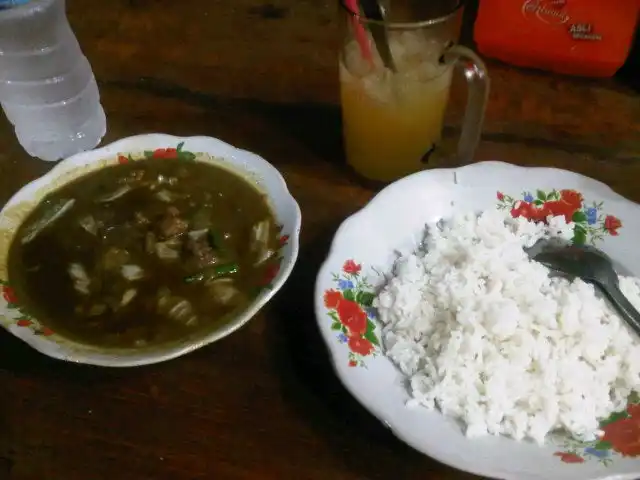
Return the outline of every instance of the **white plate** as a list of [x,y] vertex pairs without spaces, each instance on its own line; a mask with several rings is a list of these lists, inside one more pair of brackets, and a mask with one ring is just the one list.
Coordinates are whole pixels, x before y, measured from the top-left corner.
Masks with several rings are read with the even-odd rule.
[[[263,158],[210,137],[178,137],[160,134],[150,134],[126,138],[101,148],[75,155],[61,162],[47,174],[25,186],[13,196],[0,212],[0,325],[37,350],[54,358],[81,363],[117,367],[132,366],[155,363],[180,356],[229,335],[246,323],[265,305],[282,286],[290,274],[298,256],[301,215],[298,205],[290,194],[280,173]],[[265,281],[265,287],[252,304],[230,321],[214,329],[202,331],[175,344],[139,349],[105,350],[77,343],[57,334],[23,311],[10,283],[7,267],[9,249],[16,229],[46,194],[88,173],[102,168],[149,157],[155,161],[170,158],[211,163],[233,171],[247,179],[266,195],[281,229],[280,267],[272,271]]]
[[[424,171],[401,180],[384,189],[363,209],[346,220],[335,235],[330,252],[318,275],[315,292],[315,310],[321,333],[327,345],[338,376],[354,397],[410,446],[450,466],[484,476],[510,480],[630,480],[640,477],[640,405],[620,415],[618,419],[604,427],[608,443],[582,444],[563,438],[551,439],[544,448],[529,442],[519,442],[502,437],[488,437],[470,440],[465,437],[459,425],[439,413],[420,408],[408,408],[405,404],[409,398],[402,375],[383,354],[378,342],[380,331],[375,319],[375,310],[369,307],[375,290],[383,280],[381,274],[389,272],[395,258],[394,251],[411,251],[423,237],[425,224],[455,213],[500,208],[531,215],[530,204],[568,214],[579,224],[576,231],[578,240],[593,241],[634,275],[640,275],[640,257],[637,253],[637,240],[640,236],[640,206],[618,195],[604,184],[572,172],[546,168],[524,168],[498,162],[484,162],[461,168]],[[346,338],[344,326],[355,323],[363,325],[366,314],[367,329],[363,336]]]

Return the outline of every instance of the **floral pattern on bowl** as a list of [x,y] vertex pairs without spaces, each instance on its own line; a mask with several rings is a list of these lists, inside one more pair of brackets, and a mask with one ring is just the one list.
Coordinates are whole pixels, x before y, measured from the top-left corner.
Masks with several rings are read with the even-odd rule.
[[[532,221],[544,221],[548,214],[563,215],[575,223],[574,243],[595,243],[633,274],[640,275],[640,259],[635,254],[634,236],[640,235],[640,207],[618,195],[601,183],[571,172],[552,169],[518,167],[498,162],[484,162],[459,169],[424,171],[394,183],[381,192],[363,209],[343,222],[333,241],[331,250],[317,277],[315,299],[317,320],[338,377],[355,398],[412,447],[444,463],[482,476],[510,480],[631,480],[640,478],[640,399],[633,394],[625,411],[615,413],[601,422],[604,435],[595,442],[578,442],[565,435],[551,436],[544,447],[499,436],[468,440],[455,420],[422,408],[410,408],[405,405],[409,398],[404,377],[384,354],[380,326],[376,320],[375,310],[367,310],[384,279],[382,272],[389,272],[398,253],[414,250],[422,240],[424,225],[455,213],[493,208],[505,210],[513,217],[525,217]],[[372,355],[355,356],[348,342],[351,333],[361,333],[363,312],[373,324],[371,331],[378,343],[363,351]],[[353,286],[365,285],[371,297],[361,304],[350,292]],[[347,314],[339,315],[338,306],[343,301],[355,302],[356,306],[348,304]],[[367,368],[353,369],[352,358],[356,365],[365,364]],[[357,276],[354,283],[353,266],[357,267]]]
[[[24,187],[9,200],[0,213],[0,287],[2,291],[0,298],[0,325],[42,353],[58,359],[105,366],[135,366],[159,362],[180,356],[229,335],[246,323],[263,307],[282,286],[290,274],[297,258],[301,216],[299,207],[288,191],[283,178],[273,166],[257,155],[234,147],[211,137],[189,137],[183,138],[159,134],[151,134],[127,138],[93,151],[81,153],[61,162],[47,174]],[[102,350],[97,347],[79,344],[52,331],[22,309],[8,278],[7,259],[10,245],[17,228],[45,195],[78,178],[100,168],[146,159],[172,159],[211,163],[243,176],[266,194],[278,221],[281,234],[279,255],[266,273],[262,288],[251,305],[229,322],[210,331],[204,331],[196,337],[173,344],[142,349],[124,349]]]
[[5,282],[0,280],[0,288],[2,292],[2,296],[6,304],[6,309],[14,314],[12,316],[12,321],[16,327],[28,329],[33,332],[34,335],[41,335],[47,337],[51,336],[55,333],[51,329],[40,325],[38,321],[32,318],[29,314],[25,313],[19,305],[14,289]]

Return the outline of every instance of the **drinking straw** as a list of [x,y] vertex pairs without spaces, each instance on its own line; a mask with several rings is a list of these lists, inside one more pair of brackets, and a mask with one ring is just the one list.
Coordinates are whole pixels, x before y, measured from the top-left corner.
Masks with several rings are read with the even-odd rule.
[[351,18],[352,26],[356,40],[359,45],[362,56],[373,65],[373,59],[371,50],[366,31],[364,27],[359,20],[359,11],[358,0],[345,0],[347,7],[351,12],[352,14]]

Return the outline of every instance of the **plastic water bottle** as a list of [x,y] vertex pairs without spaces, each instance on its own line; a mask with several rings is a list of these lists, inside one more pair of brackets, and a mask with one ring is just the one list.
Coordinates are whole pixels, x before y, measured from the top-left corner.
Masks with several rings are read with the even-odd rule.
[[85,150],[93,149],[100,142],[106,131],[106,118],[100,102],[98,87],[89,62],[82,52],[66,17],[65,0],[0,0],[0,103],[9,121],[13,124],[19,142],[29,154],[47,161],[55,161]]

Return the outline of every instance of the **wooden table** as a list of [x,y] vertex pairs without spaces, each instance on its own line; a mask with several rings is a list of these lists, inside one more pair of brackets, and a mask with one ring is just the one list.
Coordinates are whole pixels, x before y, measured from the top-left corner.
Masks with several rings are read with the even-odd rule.
[[[336,75],[337,7],[334,0],[274,0],[273,4],[254,0],[68,0],[69,18],[100,82],[109,131],[106,141],[144,132],[211,135],[263,155],[280,169],[302,208],[304,220],[301,256],[291,279],[274,301],[245,328],[223,341],[180,359],[151,367],[122,370],[90,368],[52,361],[0,331],[0,480],[82,480],[257,479],[261,480],[448,479],[477,478],[445,467],[403,445],[349,397],[334,376],[314,324],[312,289],[315,275],[335,228],[344,218],[361,207],[375,194],[348,175],[342,161]],[[602,180],[624,195],[640,202],[640,101],[637,95],[611,81],[579,80],[520,70],[489,62],[493,85],[483,138],[476,160],[500,159],[520,164],[554,166],[574,170]],[[51,165],[28,157],[18,146],[7,123],[0,124],[0,205],[25,183],[47,171]],[[454,136],[465,96],[457,92],[447,121]]]

